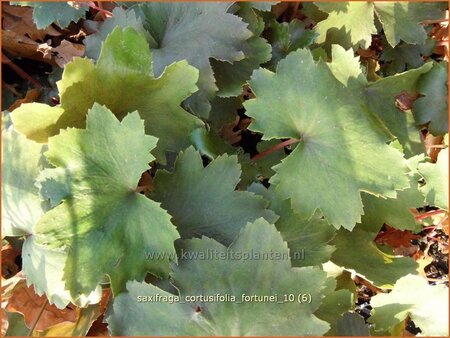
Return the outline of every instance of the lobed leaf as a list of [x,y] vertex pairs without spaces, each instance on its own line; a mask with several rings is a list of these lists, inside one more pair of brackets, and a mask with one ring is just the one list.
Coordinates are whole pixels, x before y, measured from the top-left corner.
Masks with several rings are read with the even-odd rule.
[[[121,29],[117,26],[102,45],[102,51],[96,65],[90,60],[77,58],[65,67],[62,80],[57,83],[61,99],[61,107],[51,107],[36,103],[24,104],[13,112],[13,120],[18,131],[24,133],[27,137],[40,142],[46,142],[47,138],[68,127],[84,128],[87,112],[95,102],[105,105],[121,120],[129,111],[137,110],[145,123],[145,132],[159,138],[157,148],[154,152],[159,162],[165,162],[165,152],[178,152],[189,145],[188,135],[194,129],[203,125],[201,121],[181,108],[180,103],[198,88],[195,84],[198,78],[198,71],[183,61],[173,63],[156,79],[152,73],[152,56],[145,38],[132,28]],[[57,117],[50,120],[41,120],[44,112]],[[44,108],[42,115],[33,113]]]
[[200,154],[191,146],[185,152],[181,152],[176,161],[174,172],[158,171],[154,180],[155,190],[151,196],[163,206],[173,216],[172,220],[183,238],[188,238],[206,236],[214,239],[222,244],[229,245],[235,238],[244,225],[263,216],[268,222],[273,222],[278,218],[272,211],[267,209],[268,202],[261,197],[245,191],[234,191],[239,181],[241,172],[236,156],[221,155],[204,168]]
[[[289,251],[275,227],[261,218],[244,227],[235,242],[228,248],[208,238],[186,240],[181,243],[179,264],[174,267],[173,278],[174,284],[179,291],[180,301],[175,303],[163,302],[138,302],[138,296],[175,296],[152,285],[133,282],[127,284],[128,292],[118,296],[109,310],[107,320],[112,335],[160,335],[219,336],[298,335],[323,335],[330,326],[312,313],[319,307],[326,279],[326,273],[314,267],[291,268],[289,260],[281,259],[233,259],[230,252],[238,254],[263,253],[275,252],[281,255],[288,255]],[[285,302],[281,304],[274,302],[239,302],[243,294],[265,296],[278,295],[280,301],[284,300],[284,294],[297,294],[310,294],[311,303]],[[217,301],[185,301],[185,296],[214,296],[218,294],[236,297],[236,301],[223,302]],[[192,255],[214,251],[218,256],[225,255],[225,259],[194,259]]]
[[[144,134],[144,125],[137,112],[129,114],[120,123],[106,107],[95,104],[88,114],[86,130],[70,129],[49,139],[49,149],[45,156],[57,168],[44,170],[40,176],[41,192],[56,207],[47,212],[36,225],[36,243],[51,248],[65,248],[68,254],[64,269],[64,278],[66,287],[74,298],[81,293],[88,293],[94,290],[106,274],[110,277],[112,288],[115,294],[122,292],[128,280],[143,280],[147,271],[159,276],[165,276],[169,271],[170,253],[174,253],[173,241],[178,237],[178,233],[170,222],[170,217],[157,203],[136,192],[136,187],[142,172],[148,169],[148,163],[154,158],[150,154],[158,139]],[[144,257],[146,252],[167,253],[162,259],[148,260]]]
[[365,191],[375,195],[390,197],[396,197],[395,189],[403,189],[407,187],[406,162],[400,153],[384,143],[389,139],[381,124],[374,118],[365,106],[365,100],[357,101],[359,96],[354,97],[350,91],[333,76],[326,64],[320,61],[316,64],[308,50],[298,50],[279,62],[276,73],[261,69],[254,72],[250,84],[257,98],[245,102],[246,114],[255,119],[249,127],[252,131],[263,133],[263,139],[286,138],[301,139],[299,143],[291,154],[278,165],[273,168],[277,173],[269,180],[275,187],[275,192],[283,199],[290,198],[294,211],[307,220],[319,209],[326,220],[337,228],[342,226],[351,230],[360,219],[363,209],[360,192]]

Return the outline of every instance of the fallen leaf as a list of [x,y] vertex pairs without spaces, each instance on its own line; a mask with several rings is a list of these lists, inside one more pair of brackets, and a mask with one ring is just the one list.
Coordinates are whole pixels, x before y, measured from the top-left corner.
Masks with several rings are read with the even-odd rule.
[[18,35],[26,36],[35,41],[37,40],[44,41],[46,35],[53,36],[60,36],[61,34],[57,30],[50,26],[44,29],[37,29],[36,25],[34,24],[32,14],[33,10],[31,7],[13,6],[9,5],[8,3],[4,3],[2,7],[2,17],[3,21],[2,24],[3,30],[7,30],[12,31]]
[[229,123],[224,124],[221,128],[218,133],[220,137],[226,141],[231,144],[234,144],[239,143],[242,137],[241,135],[242,131],[240,130],[234,130],[238,125],[239,121],[239,117],[237,116],[235,120]]
[[16,263],[16,259],[19,255],[20,257],[20,252],[12,247],[10,244],[6,244],[6,245],[2,247],[1,253],[2,261],[1,259],[2,267],[2,277],[5,278],[9,278],[13,276],[19,272],[19,267]]
[[59,46],[55,47],[50,46],[48,43],[43,43],[38,45],[37,50],[43,54],[43,58],[46,59],[53,60],[59,67],[63,68],[65,64],[71,61],[75,57],[79,57],[83,56],[85,48],[84,45],[72,43],[64,39]]
[[425,278],[427,278],[427,273],[426,275],[425,269],[427,266],[433,262],[433,258],[429,255],[429,250],[431,243],[430,241],[427,246],[423,252],[422,251],[418,251],[413,257],[419,265],[418,264],[417,270],[419,274]]
[[13,55],[31,59],[44,62],[52,65],[56,64],[51,60],[45,59],[42,57],[42,53],[38,52],[37,50],[39,43],[38,43],[27,37],[16,33],[14,31],[2,30],[2,48],[4,49]]
[[102,292],[102,298],[99,305],[100,315],[93,323],[90,328],[88,333],[87,336],[109,336],[108,327],[106,323],[104,321],[104,314],[106,310],[106,308],[110,299],[111,293],[111,289],[103,289]]
[[[33,332],[33,336],[46,337],[71,337],[76,336],[81,337],[86,336],[93,324],[99,316],[99,304],[89,305],[89,306],[85,308],[77,309],[79,315],[76,322],[63,322],[55,325],[49,328],[44,331],[38,332],[35,329]],[[108,335],[107,332],[104,336]]]
[[65,64],[71,61],[75,57],[80,57],[84,55],[85,48],[84,45],[72,43],[64,39],[59,46],[53,48],[53,52],[56,53],[55,57],[55,61],[58,65],[61,69]]
[[145,171],[142,175],[139,181],[138,185],[138,189],[140,192],[144,192],[144,194],[146,194],[153,191],[154,190],[153,179],[151,175],[148,171]]
[[18,283],[25,280],[25,278],[22,274],[22,272],[19,272],[19,273],[12,277],[8,279],[6,279],[2,278],[1,283],[1,293],[2,307],[6,306],[7,302],[11,297],[13,295],[14,289]]
[[406,111],[411,109],[414,102],[419,96],[416,92],[411,94],[405,91],[403,91],[400,95],[396,96],[396,99],[395,104],[397,108],[403,111]]
[[431,162],[435,163],[437,160],[437,156],[440,150],[444,147],[443,142],[443,136],[441,135],[435,136],[428,132],[426,135],[424,140],[425,146],[427,150],[427,155],[431,158]]
[[411,242],[412,240],[420,238],[420,236],[414,234],[408,230],[400,230],[387,226],[387,230],[378,234],[375,240],[379,244],[388,245],[394,249],[394,253],[399,255],[400,254],[409,256],[413,254],[417,251],[419,247]]
[[78,316],[77,309],[68,307],[62,310],[58,309],[56,306],[48,304],[46,296],[38,296],[35,292],[33,286],[27,287],[24,279],[16,285],[5,309],[9,312],[17,312],[23,314],[27,327],[31,327],[38,317],[41,310],[44,306],[44,309],[36,325],[36,330],[43,331],[59,323],[66,322],[75,322]]
[[16,100],[8,109],[8,111],[12,112],[14,109],[18,108],[21,104],[26,103],[28,103],[37,102],[41,94],[39,89],[35,88],[28,90],[24,98]]

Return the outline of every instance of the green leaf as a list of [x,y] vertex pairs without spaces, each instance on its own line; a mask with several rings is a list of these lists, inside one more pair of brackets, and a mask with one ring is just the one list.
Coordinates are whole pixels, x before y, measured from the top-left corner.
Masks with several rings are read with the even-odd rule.
[[5,333],[5,337],[13,337],[24,336],[28,335],[29,331],[29,329],[26,325],[24,320],[24,316],[20,313],[16,312],[12,312],[10,313],[5,310],[2,309],[2,317],[5,318],[5,314],[7,314],[7,318],[8,326],[7,330]]
[[402,40],[411,44],[424,44],[427,37],[427,34],[424,28],[420,23],[427,19],[438,19],[443,17],[443,5],[438,2],[378,2],[374,2],[375,10],[379,19],[382,24],[384,33],[390,45],[394,47]]
[[321,304],[319,308],[315,313],[317,317],[329,323],[330,323],[330,329],[325,336],[335,336],[336,334],[338,320],[340,319],[343,314],[350,310],[355,302],[353,295],[349,290],[343,289],[335,290],[336,286],[336,280],[333,278],[328,278],[327,283],[327,288],[322,292],[324,296]]
[[50,249],[45,246],[37,244],[34,234],[25,240],[22,250],[23,272],[26,278],[28,286],[33,285],[35,292],[39,295],[46,294],[50,304],[55,304],[56,307],[63,309],[70,303],[76,304],[77,306],[84,307],[90,304],[95,304],[100,302],[102,294],[100,286],[97,286],[94,291],[88,294],[82,294],[72,297],[70,293],[66,288],[63,276],[64,274],[64,266],[67,260],[68,256],[67,250],[59,248],[55,249]]
[[214,75],[209,60],[211,58],[222,61],[231,62],[242,60],[245,56],[243,52],[243,43],[251,37],[252,33],[246,28],[247,24],[242,21],[239,17],[227,12],[232,3],[198,3],[194,4],[180,3],[148,2],[135,8],[143,19],[145,27],[158,44],[157,48],[152,49],[155,75],[160,75],[166,66],[180,60],[187,60],[189,64],[195,66],[200,72],[198,84],[200,91],[187,101],[187,105],[190,110],[202,117],[207,117],[210,109],[210,101],[218,89],[215,83]]
[[448,65],[446,61],[441,63],[434,63],[430,71],[420,77],[418,84],[418,92],[424,97],[420,97],[414,102],[412,112],[413,112],[417,125],[424,125],[428,123],[428,130],[435,135],[442,135],[448,132]]
[[333,251],[334,247],[328,244],[334,237],[336,232],[334,228],[329,226],[327,222],[320,217],[314,216],[309,220],[303,219],[292,211],[289,201],[282,201],[271,189],[267,190],[260,184],[252,184],[248,190],[258,194],[271,201],[270,207],[280,218],[276,221],[275,225],[290,249],[292,265],[297,267],[318,265],[327,262],[330,258]]
[[248,2],[249,5],[254,8],[261,11],[270,11],[273,5],[277,4],[277,2],[260,2],[256,1],[258,2]]
[[425,336],[448,336],[448,287],[442,284],[433,286],[429,285],[427,280],[419,276],[408,275],[399,279],[396,283],[392,291],[388,294],[378,294],[371,298],[371,305],[373,308],[372,315],[369,320],[374,326],[375,331],[384,331],[394,329],[396,325],[405,320],[409,317],[421,330],[421,334]]
[[62,28],[66,28],[72,21],[76,22],[80,19],[85,17],[85,13],[89,11],[89,6],[85,5],[71,5],[67,2],[39,2],[19,1],[15,1],[10,4],[16,5],[33,7],[33,20],[38,29],[43,29],[55,22]]
[[210,60],[218,90],[217,95],[223,97],[237,96],[241,94],[243,85],[245,85],[254,70],[271,58],[271,50],[270,46],[265,39],[261,38],[260,35],[264,28],[264,23],[263,19],[259,17],[253,9],[248,6],[242,6],[246,3],[239,3],[240,8],[236,14],[243,18],[244,22],[249,24],[248,28],[254,35],[243,43],[242,50],[245,55],[243,60],[232,62],[220,61],[213,59]]
[[273,19],[269,23],[265,35],[272,47],[272,57],[270,61],[270,66],[276,66],[280,60],[286,57],[291,52],[300,48],[304,48],[312,44],[316,38],[318,34],[311,30],[305,28],[305,24],[301,21],[295,19],[289,22],[290,23],[284,22],[280,23]]
[[[150,332],[155,335],[224,336],[293,335],[323,335],[330,326],[312,314],[319,307],[326,279],[326,273],[314,267],[291,268],[289,259],[242,259],[238,260],[231,257],[231,252],[243,256],[274,252],[284,257],[289,255],[289,250],[274,226],[261,219],[246,225],[235,242],[228,248],[208,238],[188,240],[181,242],[179,265],[174,268],[173,278],[174,284],[180,292],[180,301],[172,304],[165,302],[137,302],[137,297],[157,295],[166,296],[171,295],[152,285],[131,282],[127,284],[128,292],[118,296],[109,310],[107,320],[112,335],[145,335]],[[285,295],[309,294],[311,302],[299,303],[297,301],[280,304],[276,302],[239,302],[243,294],[263,296],[278,296],[278,301],[283,301]],[[234,302],[208,301],[180,302],[186,300],[185,296],[214,296],[218,294],[237,297]],[[225,259],[195,259],[193,255],[198,255],[212,252],[219,257],[225,256]]]
[[346,312],[342,317],[338,319],[337,326],[337,334],[335,335],[342,336],[370,336],[369,327],[365,322],[363,317],[356,313],[352,312]]
[[150,35],[146,32],[140,19],[136,15],[135,11],[132,10],[126,11],[120,7],[115,7],[112,12],[112,17],[106,19],[101,25],[96,32],[89,35],[82,41],[86,48],[85,51],[85,56],[97,60],[100,55],[102,44],[110,33],[117,27],[119,27],[123,29],[127,27],[132,27],[137,32],[147,37],[147,39],[151,39]]
[[424,178],[426,183],[421,189],[425,196],[425,201],[430,205],[435,206],[448,211],[448,188],[449,184],[448,173],[449,162],[448,149],[443,149],[438,153],[437,163],[423,163],[419,164],[419,172]]
[[413,214],[410,209],[423,206],[423,196],[419,189],[418,183],[417,170],[418,162],[423,160],[424,156],[416,156],[408,160],[409,165],[411,170],[409,174],[410,185],[407,189],[398,192],[396,199],[387,199],[379,198],[365,193],[362,197],[364,208],[364,214],[361,223],[374,231],[378,231],[385,222],[392,227],[402,230],[410,230],[419,232],[422,228],[420,224],[416,222]]
[[64,109],[60,107],[51,107],[46,104],[33,102],[35,103],[26,103],[17,108],[11,113],[11,117],[14,122],[14,128],[29,139],[41,143],[46,143],[49,136],[55,135],[59,133],[58,121],[64,113]]
[[154,180],[155,190],[152,196],[155,200],[161,202],[162,207],[168,211],[182,238],[206,236],[213,238],[226,245],[230,244],[235,238],[243,226],[248,222],[252,222],[261,217],[273,223],[278,217],[271,211],[266,209],[268,202],[261,197],[245,191],[234,191],[239,181],[241,172],[236,156],[222,155],[213,160],[207,167],[203,167],[201,156],[194,148],[190,147],[185,152],[181,152],[177,159],[174,172],[158,171]]
[[[36,244],[47,245],[49,249],[61,247],[67,248],[68,255],[65,265],[63,278],[72,297],[93,291],[105,274],[109,275],[114,294],[123,291],[127,280],[143,280],[147,271],[159,276],[165,276],[169,271],[169,255],[174,253],[173,241],[178,237],[178,233],[170,222],[170,216],[155,202],[148,199],[135,191],[141,173],[148,169],[148,163],[155,159],[149,153],[155,146],[157,139],[144,134],[144,125],[137,112],[129,114],[120,123],[106,107],[95,104],[88,114],[86,130],[70,129],[49,139],[49,149],[45,156],[56,168],[43,171],[40,178],[42,194],[57,206],[42,217],[36,227]],[[157,260],[145,260],[145,251],[168,254]]]
[[327,37],[327,32],[332,29],[339,29],[344,28],[346,33],[349,35],[351,45],[356,48],[359,47],[366,49],[370,46],[372,39],[371,35],[377,33],[374,22],[374,6],[372,2],[341,2],[339,3],[315,3],[321,11],[328,13],[328,17],[324,20],[319,22],[315,27],[315,30],[319,35],[316,42],[320,44],[325,42]]
[[424,44],[418,45],[401,42],[393,48],[383,37],[383,50],[379,60],[382,61],[381,70],[384,75],[394,75],[403,71],[420,67],[424,64],[424,59],[430,56],[434,49],[436,42],[435,40],[430,38],[426,40]]
[[277,174],[270,179],[271,184],[275,185],[275,191],[283,199],[291,198],[292,208],[303,218],[309,218],[319,209],[329,224],[333,224],[337,229],[341,226],[351,230],[360,219],[363,209],[360,195],[361,191],[387,197],[396,197],[395,189],[403,189],[407,187],[406,162],[399,151],[393,149],[386,144],[389,137],[383,127],[368,110],[363,99],[353,97],[352,92],[340,83],[322,61],[315,63],[307,50],[298,50],[279,62],[276,73],[261,69],[254,72],[250,85],[257,98],[245,102],[246,114],[255,119],[248,129],[253,131],[263,133],[263,139],[295,138],[301,140],[292,153],[278,165],[273,168]]
[[[203,125],[201,121],[181,108],[180,103],[197,89],[195,85],[199,72],[184,61],[173,63],[157,78],[153,77],[151,68],[152,56],[145,38],[131,28],[122,29],[117,27],[109,36],[103,45],[101,54],[96,65],[91,60],[78,58],[65,67],[62,80],[57,83],[61,98],[61,107],[45,107],[46,111],[55,112],[61,115],[51,121],[41,120],[43,113],[38,115],[33,114],[38,108],[36,103],[24,104],[13,112],[13,120],[17,129],[28,137],[41,142],[58,133],[59,129],[70,127],[84,128],[87,112],[95,102],[105,105],[121,120],[129,111],[137,110],[145,123],[146,133],[159,138],[158,145],[154,153],[159,162],[165,162],[164,152],[176,152],[189,146],[188,136],[192,130]],[[34,126],[37,122],[39,127],[39,133]]]
[[375,285],[381,288],[391,288],[399,278],[409,273],[415,273],[417,265],[410,257],[396,257],[392,254],[388,254],[382,251],[378,248],[373,240],[377,234],[364,231],[359,228],[355,228],[352,232],[342,229],[338,231],[337,235],[331,243],[336,246],[336,251],[332,254],[331,261],[336,264],[345,268],[354,270]]
[[403,147],[406,156],[409,157],[425,152],[425,148],[421,138],[420,132],[417,127],[413,117],[410,111],[402,111],[396,107],[396,97],[404,92],[413,93],[417,90],[418,81],[421,75],[427,73],[431,68],[433,63],[425,63],[422,67],[392,76],[380,79],[380,80],[369,84],[366,88],[366,95],[370,107],[385,124],[392,134],[396,136]]
[[46,146],[27,139],[16,131],[11,123],[9,113],[4,112],[2,115],[2,236],[19,236],[29,234],[33,232],[33,227],[46,210],[46,204],[40,199],[38,189],[34,184],[40,170],[46,166],[45,160],[42,154],[46,150]]
[[354,53],[352,49],[348,49],[347,51],[342,47],[338,45],[332,45],[332,62],[327,64],[331,71],[338,81],[342,83],[344,86],[349,87],[357,92],[363,86],[367,85],[368,81],[363,73],[359,58],[354,57]]

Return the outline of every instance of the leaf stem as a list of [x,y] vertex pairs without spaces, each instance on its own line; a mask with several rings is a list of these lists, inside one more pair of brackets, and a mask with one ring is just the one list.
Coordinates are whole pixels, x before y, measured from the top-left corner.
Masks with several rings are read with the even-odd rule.
[[44,311],[44,310],[48,303],[48,299],[46,297],[45,300],[42,305],[38,314],[38,315],[32,325],[27,335],[28,336],[32,336],[32,334],[38,323]]
[[424,25],[428,25],[438,23],[448,22],[449,20],[449,18],[445,18],[443,19],[427,20],[422,21],[421,24]]
[[445,211],[443,210],[433,210],[426,212],[423,214],[415,216],[415,219],[419,221],[427,218],[431,216],[443,213],[445,213]]
[[[92,1],[88,1],[87,4],[90,8],[94,9],[100,12],[103,17],[111,17],[113,16],[112,12],[109,11],[102,8],[98,6]],[[102,6],[101,4],[100,6]]]
[[280,149],[282,149],[286,146],[302,141],[299,139],[291,138],[272,147],[263,151],[260,153],[256,155],[251,158],[252,161],[257,161],[266,156]]
[[21,77],[26,80],[30,82],[40,89],[42,86],[38,81],[33,78],[18,66],[5,55],[2,52],[2,63],[4,63],[7,65]]

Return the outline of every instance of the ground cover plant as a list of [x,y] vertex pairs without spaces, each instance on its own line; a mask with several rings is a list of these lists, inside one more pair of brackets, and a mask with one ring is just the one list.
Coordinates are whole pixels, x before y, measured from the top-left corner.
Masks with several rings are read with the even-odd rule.
[[286,336],[448,336],[448,2],[218,2],[214,3],[110,2],[11,2],[2,4],[2,334],[8,336],[249,336],[281,335]]

